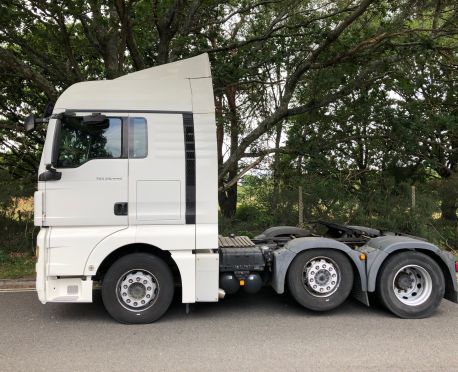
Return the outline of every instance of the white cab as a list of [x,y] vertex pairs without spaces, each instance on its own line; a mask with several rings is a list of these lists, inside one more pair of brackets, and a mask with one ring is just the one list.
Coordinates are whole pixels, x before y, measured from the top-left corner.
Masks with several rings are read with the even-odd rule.
[[[54,111],[55,117],[50,121],[38,174],[44,174],[52,163],[61,178],[38,182],[38,190],[35,194],[35,224],[42,228],[38,238],[39,258],[37,265],[37,289],[41,302],[88,302],[92,300],[92,279],[106,258],[118,250],[141,245],[169,252],[179,271],[182,283],[182,302],[217,301],[218,295],[217,161],[213,90],[208,56],[204,54],[193,58],[128,74],[118,79],[77,83],[63,92],[56,103]],[[107,118],[104,122],[87,124],[84,116],[101,114]]]

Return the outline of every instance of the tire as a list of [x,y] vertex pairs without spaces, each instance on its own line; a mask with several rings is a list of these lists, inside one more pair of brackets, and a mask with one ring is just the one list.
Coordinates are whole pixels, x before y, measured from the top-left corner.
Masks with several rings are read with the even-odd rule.
[[445,283],[442,271],[438,264],[431,258],[424,254],[417,252],[410,251],[400,253],[387,258],[382,267],[378,276],[376,291],[383,305],[391,312],[399,317],[404,318],[417,319],[429,317],[438,307],[444,295],[445,289]]
[[145,253],[135,253],[120,258],[108,270],[103,280],[102,287],[102,298],[105,308],[112,318],[122,323],[150,323],[155,321],[162,317],[169,307],[172,301],[174,293],[174,283],[172,274],[170,269],[163,260],[155,256]]
[[[297,302],[305,308],[315,311],[329,311],[341,305],[348,297],[352,289],[354,276],[352,265],[344,253],[330,249],[314,249],[303,252],[296,256],[289,268],[287,276],[287,280],[289,291]],[[318,266],[318,270],[314,269]]]

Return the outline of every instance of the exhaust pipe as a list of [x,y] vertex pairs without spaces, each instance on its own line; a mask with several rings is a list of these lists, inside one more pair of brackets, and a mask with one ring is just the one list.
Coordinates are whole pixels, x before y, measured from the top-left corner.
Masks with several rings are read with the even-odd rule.
[[226,294],[224,290],[220,288],[219,290],[218,288],[218,298],[220,299],[224,299],[224,298]]

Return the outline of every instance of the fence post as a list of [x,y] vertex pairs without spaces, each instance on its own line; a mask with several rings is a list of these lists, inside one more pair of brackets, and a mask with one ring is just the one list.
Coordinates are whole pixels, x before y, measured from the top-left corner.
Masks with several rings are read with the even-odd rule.
[[415,209],[416,205],[416,189],[415,185],[412,185],[411,188],[411,204],[412,210]]
[[303,197],[302,186],[299,186],[298,191],[298,213],[299,213],[298,218],[299,220],[298,225],[301,229],[304,225],[303,214]]

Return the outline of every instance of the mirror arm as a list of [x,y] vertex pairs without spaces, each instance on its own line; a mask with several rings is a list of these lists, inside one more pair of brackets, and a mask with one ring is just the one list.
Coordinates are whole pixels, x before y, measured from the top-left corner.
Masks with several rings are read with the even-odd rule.
[[46,170],[54,173],[58,171],[53,167],[54,166],[50,163],[48,164],[46,164],[45,167]]

